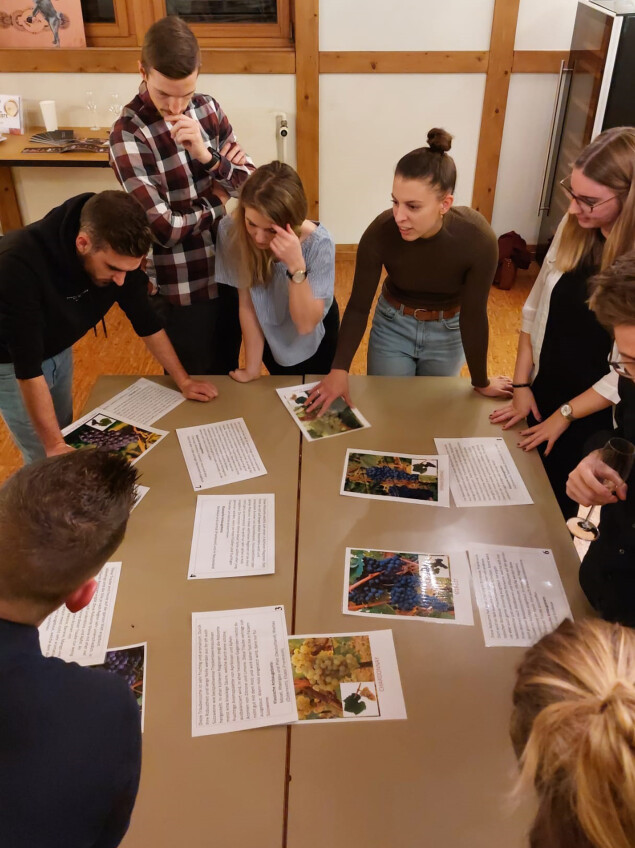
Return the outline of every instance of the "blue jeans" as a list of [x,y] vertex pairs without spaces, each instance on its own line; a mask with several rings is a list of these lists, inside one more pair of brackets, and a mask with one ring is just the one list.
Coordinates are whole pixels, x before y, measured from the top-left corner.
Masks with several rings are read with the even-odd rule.
[[465,360],[460,331],[458,313],[450,318],[423,322],[410,315],[404,315],[402,310],[393,307],[380,295],[374,315],[368,348],[367,371],[368,375],[389,376],[457,376]]
[[[10,431],[14,441],[22,453],[26,464],[45,457],[45,451],[25,408],[13,365],[0,363],[0,413]],[[68,348],[55,356],[43,361],[42,370],[51,394],[58,422],[61,430],[73,421],[72,396],[72,383],[73,367],[72,348]]]

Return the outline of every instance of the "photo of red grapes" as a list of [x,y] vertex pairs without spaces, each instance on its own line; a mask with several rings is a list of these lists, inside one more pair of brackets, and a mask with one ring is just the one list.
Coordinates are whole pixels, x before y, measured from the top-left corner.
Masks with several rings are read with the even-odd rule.
[[88,448],[97,448],[121,454],[130,461],[135,461],[154,444],[160,440],[162,436],[147,429],[106,416],[98,414],[78,426],[64,437],[67,444],[77,449]]

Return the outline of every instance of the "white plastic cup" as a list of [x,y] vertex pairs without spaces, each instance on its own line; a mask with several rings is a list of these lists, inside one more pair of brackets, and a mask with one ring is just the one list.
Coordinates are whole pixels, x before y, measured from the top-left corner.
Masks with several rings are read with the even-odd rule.
[[58,129],[58,125],[56,111],[56,105],[54,100],[45,100],[38,103],[40,107],[46,131],[54,131]]

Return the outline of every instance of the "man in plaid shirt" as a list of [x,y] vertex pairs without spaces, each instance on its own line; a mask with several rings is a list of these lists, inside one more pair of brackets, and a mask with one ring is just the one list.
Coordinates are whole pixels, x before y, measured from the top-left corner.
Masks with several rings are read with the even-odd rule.
[[255,167],[241,148],[222,109],[212,97],[194,92],[201,62],[200,50],[194,34],[180,18],[169,15],[154,24],[145,35],[139,67],[143,79],[138,94],[123,110],[110,133],[110,161],[116,175],[125,191],[134,195],[146,211],[154,241],[146,269],[160,296],[153,299],[166,323],[166,331],[186,371],[192,374],[227,373],[237,367],[240,341],[236,290],[214,283],[214,223],[225,214],[224,202],[234,195]]

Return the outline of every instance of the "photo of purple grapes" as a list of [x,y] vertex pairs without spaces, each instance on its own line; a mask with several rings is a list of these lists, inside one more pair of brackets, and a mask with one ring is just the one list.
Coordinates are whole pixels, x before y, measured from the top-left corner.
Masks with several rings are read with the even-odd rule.
[[137,701],[141,715],[143,720],[144,686],[144,679],[146,659],[146,645],[142,644],[128,647],[108,650],[104,663],[96,667],[118,675],[123,678],[131,690]]
[[100,414],[98,414],[77,427],[65,436],[65,442],[76,449],[91,448],[97,448],[121,454],[133,462],[159,440],[161,436],[146,429]]
[[438,462],[434,459],[412,461],[409,457],[358,453],[350,452],[348,459],[344,489],[348,492],[383,497],[400,498],[421,501],[438,502]]
[[422,554],[407,552],[373,551],[352,548],[349,552],[348,611],[376,615],[404,616],[426,618],[455,619],[455,613],[449,554]]

